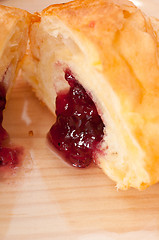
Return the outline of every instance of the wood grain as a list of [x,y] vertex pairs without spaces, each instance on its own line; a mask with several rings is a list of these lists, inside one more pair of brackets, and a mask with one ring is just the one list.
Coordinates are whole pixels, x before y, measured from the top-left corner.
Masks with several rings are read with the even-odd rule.
[[[6,176],[1,176],[0,185],[0,240],[29,240],[68,239],[102,239],[107,240],[122,239],[141,239],[141,234],[143,239],[159,239],[158,231],[159,229],[159,184],[153,186],[145,191],[141,192],[132,189],[128,191],[117,191],[113,182],[105,176],[99,168],[94,165],[87,169],[83,170],[72,168],[56,156],[49,147],[46,140],[46,134],[54,120],[54,116],[36,98],[27,83],[23,82],[23,79],[19,78],[8,102],[4,116],[4,125],[10,134],[12,141],[25,147],[26,151],[25,158],[22,167],[18,169],[10,175]],[[119,235],[124,232],[132,232],[128,235]],[[107,232],[116,232],[118,235],[112,235]],[[33,131],[33,136],[29,136],[29,131]]]

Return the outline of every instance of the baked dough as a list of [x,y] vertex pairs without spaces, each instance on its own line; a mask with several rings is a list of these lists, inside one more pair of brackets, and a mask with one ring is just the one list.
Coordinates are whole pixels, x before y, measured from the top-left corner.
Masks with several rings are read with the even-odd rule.
[[8,169],[12,169],[18,166],[20,163],[21,158],[23,154],[23,149],[20,147],[16,147],[10,144],[9,138],[8,134],[2,125],[3,119],[3,110],[5,109],[6,101],[12,88],[15,81],[16,76],[18,73],[20,62],[26,50],[28,40],[28,36],[29,28],[31,20],[31,14],[27,13],[26,11],[14,8],[2,6],[0,4],[0,168],[4,169],[4,167]]
[[126,0],[77,0],[69,3],[57,5],[53,5],[42,11],[42,13],[36,16],[32,25],[30,35],[30,53],[25,57],[23,65],[23,75],[30,83],[33,87],[37,95],[48,107],[55,114],[55,102],[58,92],[66,90],[70,87],[64,78],[64,69],[69,68],[73,74],[91,96],[106,127],[103,141],[100,147],[102,154],[98,153],[96,157],[99,165],[110,178],[115,181],[118,189],[128,189],[130,186],[138,189],[143,189],[159,181],[159,28],[158,20],[149,18],[130,2]]
[[9,7],[7,7],[0,5],[0,82],[5,88],[7,93],[7,97],[12,87],[19,68],[18,65],[23,56],[26,51],[26,48],[28,39],[28,35],[31,18],[31,14],[30,14],[23,10],[15,8]]

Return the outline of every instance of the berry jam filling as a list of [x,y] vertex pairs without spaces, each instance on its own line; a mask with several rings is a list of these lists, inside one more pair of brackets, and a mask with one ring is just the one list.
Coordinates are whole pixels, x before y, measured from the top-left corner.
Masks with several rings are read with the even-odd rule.
[[69,92],[65,94],[61,93],[57,96],[56,101],[56,112],[57,118],[55,124],[51,128],[48,134],[48,138],[51,144],[59,151],[66,161],[75,167],[83,168],[87,166],[94,160],[95,154],[99,149],[99,144],[102,140],[104,135],[104,125],[101,118],[98,113],[95,105],[90,96],[86,92],[84,88],[79,83],[72,74],[70,70],[67,69],[65,72],[65,78],[70,86]]
[[20,156],[22,153],[22,149],[18,147],[10,147],[8,141],[9,143],[9,136],[8,134],[2,126],[3,116],[3,111],[5,107],[6,101],[6,91],[4,87],[2,82],[0,82],[0,168],[6,166],[12,168],[14,168],[19,164]]

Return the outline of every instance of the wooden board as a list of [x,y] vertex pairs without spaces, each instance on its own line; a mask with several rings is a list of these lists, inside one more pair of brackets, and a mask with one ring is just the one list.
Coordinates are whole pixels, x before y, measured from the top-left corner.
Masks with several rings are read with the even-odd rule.
[[[116,190],[114,183],[107,177],[103,174],[101,170],[94,166],[84,170],[72,168],[56,156],[50,149],[46,141],[46,134],[54,120],[52,114],[35,97],[27,83],[23,82],[23,79],[19,78],[8,102],[4,116],[4,125],[10,134],[13,143],[24,145],[26,152],[26,156],[22,167],[12,175],[1,178],[0,185],[0,240],[50,240],[54,239],[103,240],[119,240],[144,239],[159,240],[159,183],[142,192],[132,189],[125,192]],[[32,11],[39,10],[48,5],[52,1],[22,0],[0,1],[3,4],[22,7]],[[145,0],[143,6],[141,1],[135,2],[151,13],[157,14],[157,6],[159,8],[158,2]],[[34,132],[33,136],[29,136],[30,129]]]

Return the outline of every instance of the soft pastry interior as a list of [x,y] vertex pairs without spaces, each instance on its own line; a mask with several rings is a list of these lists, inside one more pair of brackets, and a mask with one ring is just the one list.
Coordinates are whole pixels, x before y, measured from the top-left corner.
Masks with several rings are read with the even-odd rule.
[[0,5],[0,60],[0,83],[3,84],[6,90],[8,97],[8,94],[12,86],[13,86],[14,80],[19,68],[18,64],[19,64],[26,51],[27,44],[28,38],[29,27],[31,19],[31,14],[30,14],[23,10],[9,7],[7,7]]
[[65,74],[68,69],[85,90],[91,97],[104,124],[104,136],[99,146],[99,150],[95,156],[95,160],[107,175],[116,182],[117,188],[124,189],[131,187],[139,189],[143,189],[159,181],[159,65],[159,29],[158,20],[149,18],[130,2],[126,0],[77,0],[69,3],[57,5],[53,5],[42,11],[34,20],[31,27],[30,36],[30,52],[25,56],[23,64],[23,77],[29,81],[37,95],[48,107],[54,114],[56,111],[56,99],[59,93],[69,91],[70,87],[65,78]]

